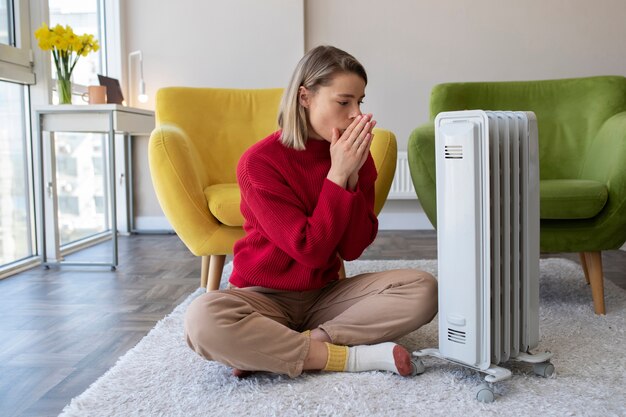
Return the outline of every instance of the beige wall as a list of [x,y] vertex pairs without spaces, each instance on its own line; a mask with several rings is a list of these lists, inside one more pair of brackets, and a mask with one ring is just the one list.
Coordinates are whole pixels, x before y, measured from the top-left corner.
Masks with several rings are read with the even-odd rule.
[[[146,87],[149,100],[146,104],[138,103],[131,94],[131,104],[137,107],[154,109],[155,92],[160,88],[169,86],[256,88],[284,86],[288,81],[291,71],[304,52],[304,21],[303,0],[175,0],[121,0],[123,67],[123,84],[126,88],[128,53],[135,50],[142,50]],[[133,146],[134,158],[134,201],[138,228],[168,228],[152,188],[147,158],[148,138],[135,138]],[[137,66],[137,61],[133,61],[133,71]],[[133,91],[137,94],[136,86]]]
[[[295,64],[304,51],[320,44],[331,44],[347,50],[363,62],[370,77],[364,109],[374,113],[380,126],[396,132],[400,149],[405,149],[408,136],[414,127],[427,121],[429,92],[436,83],[450,81],[515,80],[557,78],[610,74],[626,74],[626,52],[623,47],[626,36],[626,0],[527,0],[518,2],[495,0],[276,0],[170,1],[131,0],[122,2],[123,36],[126,52],[143,49],[146,81],[151,100],[145,107],[152,109],[155,89],[168,85],[235,87],[284,86]],[[146,139],[137,142],[135,163],[137,215],[141,217],[162,216],[151,187],[147,165]],[[385,207],[384,213],[416,210],[416,202],[394,202]],[[423,217],[415,224],[425,224]]]
[[626,38],[626,0],[535,0],[513,1],[489,0],[394,0],[385,2],[374,0],[311,0],[306,2],[306,49],[328,42],[345,49],[360,59],[368,71],[370,81],[366,91],[365,110],[375,113],[380,125],[396,132],[401,150],[405,148],[411,130],[428,120],[428,103],[431,89],[437,83],[459,81],[518,80],[575,77],[593,75],[626,74],[626,51],[623,46]]

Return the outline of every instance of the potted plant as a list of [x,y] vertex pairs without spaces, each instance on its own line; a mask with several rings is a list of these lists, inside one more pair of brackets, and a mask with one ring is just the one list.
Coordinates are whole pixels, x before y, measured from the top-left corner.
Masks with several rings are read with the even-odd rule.
[[99,48],[99,42],[90,34],[76,35],[71,27],[67,25],[65,27],[58,24],[53,28],[49,28],[45,22],[34,34],[38,42],[39,47],[43,50],[51,50],[53,56],[57,74],[57,88],[59,100],[59,104],[71,104],[72,93],[71,84],[71,76],[75,66],[81,56],[87,56],[91,51],[96,52]]

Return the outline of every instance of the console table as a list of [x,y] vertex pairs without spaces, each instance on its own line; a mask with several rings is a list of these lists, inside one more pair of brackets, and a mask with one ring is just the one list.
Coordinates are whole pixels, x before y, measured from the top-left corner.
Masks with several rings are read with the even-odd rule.
[[[42,249],[42,261],[44,265],[56,264],[110,266],[114,270],[118,264],[118,244],[117,239],[118,231],[131,233],[133,228],[132,179],[132,145],[130,139],[131,135],[142,135],[149,134],[155,126],[154,111],[122,106],[117,104],[102,104],[100,105],[55,105],[41,106],[34,109],[35,116],[37,157],[39,165],[40,182],[39,187],[42,207],[38,210],[40,240],[44,245]],[[105,153],[108,157],[108,167],[105,174],[109,191],[109,204],[110,232],[113,246],[111,262],[69,262],[64,260],[61,254],[58,224],[58,202],[56,178],[56,159],[53,132],[79,132],[108,134],[108,144]],[[122,134],[123,141],[116,150],[116,134]],[[121,191],[118,199],[118,187]]]

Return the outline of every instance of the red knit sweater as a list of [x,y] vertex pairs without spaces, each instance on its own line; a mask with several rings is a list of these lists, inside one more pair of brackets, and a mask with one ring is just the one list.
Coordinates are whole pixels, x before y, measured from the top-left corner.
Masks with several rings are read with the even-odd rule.
[[359,172],[359,180],[355,191],[349,191],[326,179],[331,163],[329,141],[308,139],[305,150],[301,151],[285,147],[279,140],[280,132],[275,132],[247,150],[239,161],[237,173],[241,194],[241,211],[245,219],[244,226],[247,235],[234,245],[234,268],[229,282],[240,288],[254,286],[291,291],[302,291],[320,288],[337,278],[340,265],[338,255],[345,260],[357,259],[374,239],[378,228],[377,218],[373,211],[374,203],[374,184],[377,174],[371,154]]

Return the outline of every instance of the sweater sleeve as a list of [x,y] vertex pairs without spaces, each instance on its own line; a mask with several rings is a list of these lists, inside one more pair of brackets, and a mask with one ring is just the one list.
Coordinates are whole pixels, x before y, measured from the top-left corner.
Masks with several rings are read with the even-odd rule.
[[338,253],[342,259],[349,261],[358,258],[363,252],[374,240],[377,234],[378,228],[378,222],[377,217],[374,212],[375,196],[375,182],[377,174],[371,154],[359,173],[359,179],[357,187],[353,193],[355,199],[350,215],[350,219],[338,246]]
[[280,173],[267,164],[245,158],[239,165],[238,174],[242,200],[250,209],[258,223],[260,233],[295,260],[310,268],[320,268],[327,264],[329,260],[336,255],[337,247],[349,222],[355,204],[359,197],[325,178],[316,206],[311,213],[307,213],[304,207],[294,192],[284,180]]

